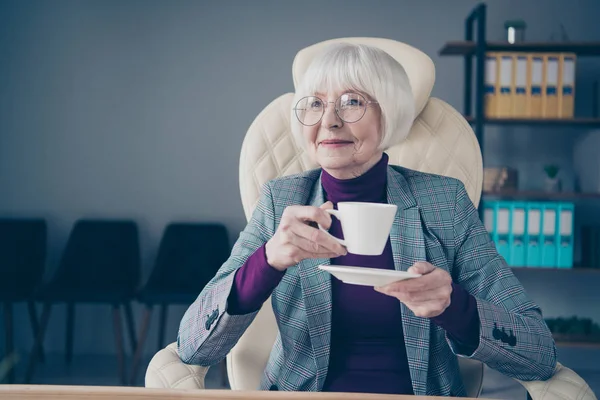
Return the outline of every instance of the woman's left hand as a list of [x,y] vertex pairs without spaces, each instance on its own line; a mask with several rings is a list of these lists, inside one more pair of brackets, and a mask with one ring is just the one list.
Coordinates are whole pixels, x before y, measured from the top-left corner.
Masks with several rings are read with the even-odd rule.
[[403,303],[418,317],[433,318],[443,313],[446,308],[450,305],[450,299],[452,291],[452,279],[448,272],[442,269],[438,268],[427,262],[417,262],[407,270],[408,272],[421,274],[421,277],[395,282],[382,287],[376,287],[374,290],[396,298]]

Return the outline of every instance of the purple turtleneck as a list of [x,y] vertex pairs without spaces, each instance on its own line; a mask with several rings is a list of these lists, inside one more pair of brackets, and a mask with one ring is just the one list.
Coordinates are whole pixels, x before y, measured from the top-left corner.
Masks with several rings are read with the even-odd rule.
[[[345,284],[332,275],[332,324],[329,368],[323,391],[404,394],[413,394],[404,341],[401,315],[401,308],[397,299],[375,291],[370,287]],[[279,283],[284,273],[276,270],[267,264],[264,244],[247,261],[236,273],[233,286],[228,301],[228,313],[233,314],[244,314],[258,310]],[[364,174],[356,178],[345,180],[336,179],[323,170],[321,180],[326,197],[337,209],[337,203],[343,201],[386,202],[388,156],[384,153],[380,161]],[[458,285],[454,283],[450,306],[440,316],[432,318],[432,322],[441,327],[470,354],[479,344],[479,320],[475,298]],[[331,259],[332,265],[345,265],[387,269],[394,269],[394,265],[390,239],[380,256],[366,256],[351,254]],[[330,233],[337,237],[343,238],[339,221],[333,217]]]

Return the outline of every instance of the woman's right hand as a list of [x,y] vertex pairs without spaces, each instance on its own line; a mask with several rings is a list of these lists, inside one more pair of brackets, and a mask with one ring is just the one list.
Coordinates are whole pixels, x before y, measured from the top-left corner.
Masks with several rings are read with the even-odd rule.
[[323,209],[333,209],[333,203],[327,202],[320,207],[308,206],[289,206],[284,211],[278,228],[275,234],[266,244],[266,254],[268,264],[279,271],[283,271],[305,259],[314,258],[333,258],[347,254],[347,250],[329,234],[307,224],[311,222],[315,222],[328,230],[331,224],[331,216]]

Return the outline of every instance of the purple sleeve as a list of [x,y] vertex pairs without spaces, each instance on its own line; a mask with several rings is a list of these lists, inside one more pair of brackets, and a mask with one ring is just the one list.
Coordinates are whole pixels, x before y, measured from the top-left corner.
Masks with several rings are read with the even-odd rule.
[[265,244],[254,252],[241,267],[236,271],[233,285],[228,298],[227,312],[231,315],[241,315],[250,313],[259,310],[263,304],[268,298],[279,283],[286,271],[281,272],[270,266],[267,261]]
[[458,284],[453,282],[452,285],[451,303],[443,313],[436,317],[432,318],[433,322],[444,329],[448,334],[459,346],[461,350],[461,354],[470,355],[476,350],[479,345],[479,339],[480,323],[476,300],[474,296],[469,293]]

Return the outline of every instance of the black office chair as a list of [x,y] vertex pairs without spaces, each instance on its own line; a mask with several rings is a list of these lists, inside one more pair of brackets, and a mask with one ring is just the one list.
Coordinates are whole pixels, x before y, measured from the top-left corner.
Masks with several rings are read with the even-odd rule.
[[51,282],[43,286],[36,296],[37,300],[44,303],[40,329],[31,353],[26,375],[26,384],[31,382],[49,318],[51,307],[53,303],[66,303],[68,307],[66,349],[66,361],[70,362],[72,358],[75,303],[93,303],[110,304],[113,308],[113,320],[118,360],[119,374],[122,384],[126,383],[120,306],[125,307],[132,350],[136,348],[134,325],[130,302],[134,299],[140,280],[140,253],[137,224],[132,221],[80,220],[75,225],[71,233],[58,268]]
[[168,305],[175,304],[190,305],[197,297],[206,284],[214,277],[217,271],[229,256],[230,250],[227,230],[222,224],[185,223],[172,223],[166,228],[160,243],[154,268],[147,283],[138,296],[138,300],[145,305],[145,310],[142,320],[131,372],[130,383],[134,385],[142,354],[154,305],[161,305],[158,345],[158,349],[162,349],[164,345]]
[[[16,359],[14,352],[13,304],[19,302],[27,302],[29,314],[35,338],[39,329],[33,294],[35,290],[42,281],[45,267],[47,240],[47,227],[44,219],[0,219],[0,300],[3,304],[5,324],[5,352],[4,359],[6,363],[12,364]],[[14,383],[15,377],[14,368],[9,365],[7,383]]]

